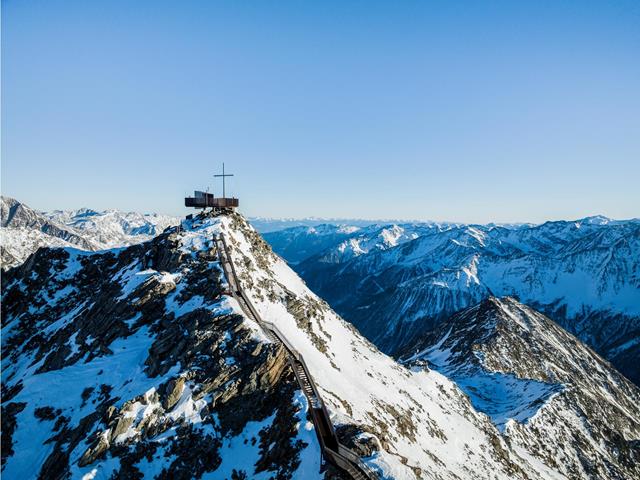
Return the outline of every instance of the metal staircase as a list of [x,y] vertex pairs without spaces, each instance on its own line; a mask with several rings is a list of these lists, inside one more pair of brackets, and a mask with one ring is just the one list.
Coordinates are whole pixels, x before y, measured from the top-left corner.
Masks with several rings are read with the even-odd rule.
[[241,287],[229,251],[224,235],[220,233],[217,237],[214,237],[217,253],[230,289],[230,293],[238,302],[246,316],[254,320],[262,329],[269,339],[275,343],[282,344],[287,352],[289,362],[299,385],[309,403],[311,416],[320,445],[324,462],[330,463],[346,473],[355,480],[377,480],[378,476],[371,468],[364,464],[358,455],[348,448],[341,444],[336,434],[328,412],[304,360],[302,356],[287,340],[280,330],[272,323],[263,320],[253,306]]

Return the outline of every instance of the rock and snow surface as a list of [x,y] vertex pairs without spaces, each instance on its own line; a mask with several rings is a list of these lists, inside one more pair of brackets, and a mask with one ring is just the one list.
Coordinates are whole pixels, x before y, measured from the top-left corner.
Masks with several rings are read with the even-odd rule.
[[[305,259],[294,258],[291,264],[313,290],[385,352],[396,353],[449,316],[490,296],[512,296],[546,314],[608,359],[633,381],[640,383],[640,369],[637,360],[640,356],[640,220],[614,221],[599,216],[571,222],[548,222],[542,225],[486,226],[454,225],[402,225],[381,227],[377,230],[363,229],[347,238],[337,238],[333,244]],[[317,235],[310,233],[306,242],[300,232],[285,231],[267,235],[277,252],[288,258],[288,238],[294,238],[297,246],[315,245]]]
[[[491,322],[469,322],[468,330],[477,329],[475,341],[448,343],[459,337],[456,328],[414,346],[420,354],[405,366],[384,355],[317,297],[239,215],[189,221],[181,233],[168,231],[147,243],[100,252],[86,252],[74,249],[42,249],[4,277],[2,288],[3,409],[2,422],[3,475],[7,478],[111,478],[323,478],[337,478],[338,472],[319,473],[319,451],[312,424],[306,418],[307,406],[280,347],[273,345],[225,292],[226,284],[214,251],[213,234],[225,232],[240,282],[263,318],[276,324],[296,349],[302,353],[342,436],[383,478],[424,479],[597,478],[640,478],[637,455],[639,391],[583,345],[544,318],[510,300],[495,300],[512,324],[506,341],[492,340]],[[518,387],[504,403],[494,405],[487,389],[504,387],[500,379],[491,384],[491,372],[497,372]],[[545,356],[527,355],[542,345],[550,352]],[[553,335],[541,336],[532,332],[553,330]],[[454,383],[465,376],[480,380]],[[425,360],[437,367],[425,368]]]
[[469,397],[473,405],[490,416],[516,451],[536,452],[537,457],[552,459],[555,471],[570,478],[637,478],[640,474],[640,390],[594,352],[545,316],[507,296],[501,299],[492,297],[453,316],[407,350],[405,364],[420,367],[424,362],[454,380]]
[[179,219],[164,215],[108,210],[100,212],[88,209],[69,211],[37,212],[17,200],[3,196],[0,200],[0,211],[2,222],[0,232],[2,269],[18,265],[40,247],[73,247],[93,251],[130,245],[149,240],[159,234],[167,227],[178,223]]
[[180,235],[168,232],[145,244],[99,252],[88,252],[75,249],[41,249],[18,268],[9,270],[2,280],[2,322],[3,381],[2,386],[2,473],[4,478],[273,478],[319,478],[320,457],[315,435],[306,418],[307,404],[290,372],[284,351],[267,342],[255,324],[244,318],[234,300],[224,294],[225,282],[213,248],[212,235],[219,227],[213,220],[209,226]]

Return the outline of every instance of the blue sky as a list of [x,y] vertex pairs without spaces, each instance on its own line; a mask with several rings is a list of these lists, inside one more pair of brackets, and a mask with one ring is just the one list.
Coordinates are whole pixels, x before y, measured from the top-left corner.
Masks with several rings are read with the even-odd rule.
[[473,222],[534,221],[602,214],[617,218],[640,217],[640,3],[631,1],[481,1],[455,2],[295,1],[163,2],[5,0],[2,6],[2,192],[40,209],[93,207],[183,214],[182,196],[195,188],[221,190],[212,177],[223,161],[235,175],[228,189],[241,198],[242,211],[249,215],[435,219]]

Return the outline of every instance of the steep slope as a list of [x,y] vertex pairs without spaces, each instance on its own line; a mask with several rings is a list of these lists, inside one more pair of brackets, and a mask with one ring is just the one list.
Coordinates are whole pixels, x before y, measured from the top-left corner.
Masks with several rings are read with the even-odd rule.
[[477,409],[488,414],[501,429],[509,442],[517,451],[533,452],[534,456],[570,478],[640,478],[640,390],[612,368],[610,364],[548,318],[508,297],[501,299],[491,297],[477,305],[456,314],[410,348],[418,351],[408,357],[407,363],[417,366],[424,362],[453,379],[470,397]]
[[426,234],[396,247],[366,253],[342,262],[327,261],[328,256],[321,254],[294,266],[312,289],[328,301],[336,311],[353,323],[380,348],[391,353],[401,350],[418,335],[454,313],[492,295],[511,295],[547,314],[614,363],[632,380],[640,382],[640,371],[635,361],[640,344],[640,223],[636,221],[621,222],[607,221],[601,218],[591,218],[576,222],[550,222],[539,226],[514,228],[466,226]]

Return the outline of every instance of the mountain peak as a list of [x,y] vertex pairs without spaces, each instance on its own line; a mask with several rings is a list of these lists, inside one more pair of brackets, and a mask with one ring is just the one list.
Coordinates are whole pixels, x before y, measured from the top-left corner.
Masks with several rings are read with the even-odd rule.
[[[419,366],[424,362],[454,380],[469,396],[474,406],[488,415],[511,443],[525,449],[537,448],[541,455],[555,455],[558,444],[567,446],[558,467],[565,476],[580,470],[584,476],[603,478],[632,478],[640,473],[629,461],[639,455],[634,440],[640,436],[640,390],[616,371],[604,360],[574,337],[545,316],[509,297],[491,297],[456,314],[417,342],[406,356],[406,363]],[[545,432],[545,441],[533,440],[531,431]],[[577,448],[579,444],[599,447]],[[584,425],[584,429],[575,429],[576,424]],[[591,460],[585,463],[584,454]],[[626,432],[624,438],[617,432]]]
[[579,222],[594,225],[605,225],[611,222],[613,220],[603,215],[595,215],[593,216],[586,217],[580,220],[579,221]]

